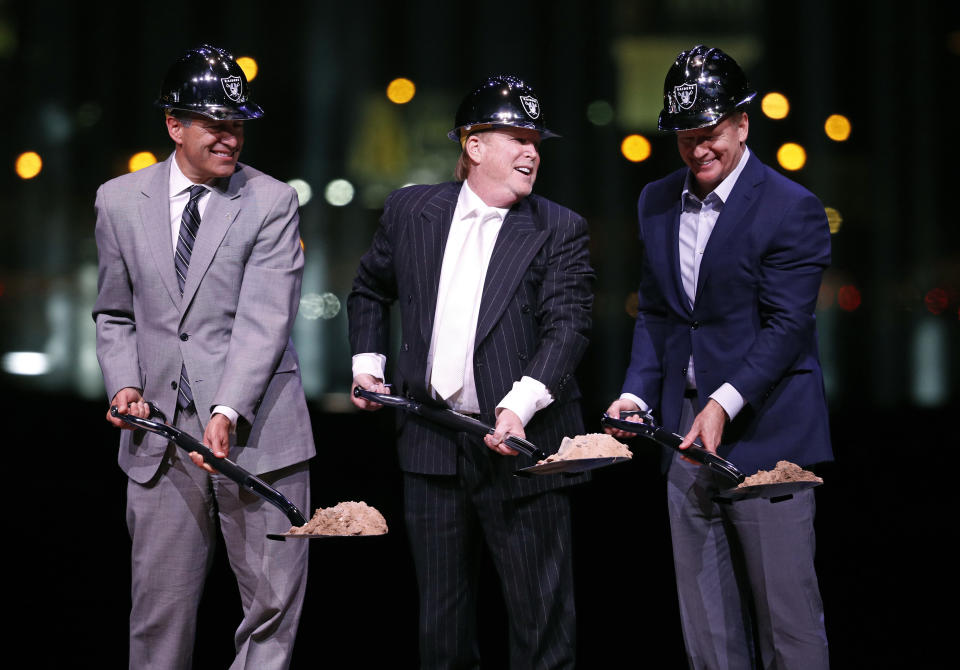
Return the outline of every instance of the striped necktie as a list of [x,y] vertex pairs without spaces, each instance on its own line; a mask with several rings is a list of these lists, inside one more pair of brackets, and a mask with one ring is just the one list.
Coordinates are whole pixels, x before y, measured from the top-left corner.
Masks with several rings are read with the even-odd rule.
[[[174,260],[179,288],[182,296],[192,251],[200,225],[200,218],[198,206],[199,198],[207,191],[203,185],[195,185],[190,188],[188,202],[182,214]],[[194,401],[192,392],[187,377],[185,365],[182,365],[181,370],[177,403],[179,407],[186,409],[193,405]]]

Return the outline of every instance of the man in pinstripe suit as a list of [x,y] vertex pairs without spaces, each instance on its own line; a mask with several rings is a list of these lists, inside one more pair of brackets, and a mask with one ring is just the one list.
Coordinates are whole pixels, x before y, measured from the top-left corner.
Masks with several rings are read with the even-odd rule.
[[[556,475],[523,480],[512,476],[514,470],[534,463],[502,444],[507,435],[525,436],[546,451],[556,451],[563,436],[583,433],[578,389],[572,374],[586,347],[592,302],[587,225],[582,216],[531,193],[538,169],[540,140],[554,135],[543,126],[539,101],[530,87],[513,76],[491,77],[462,102],[451,137],[463,147],[454,183],[404,188],[389,195],[370,249],[362,258],[348,304],[355,385],[383,393],[390,305],[399,303],[403,337],[395,366],[395,389],[404,395],[471,414],[497,428],[485,441],[429,423],[417,416],[401,415],[397,441],[404,482],[405,516],[419,583],[421,665],[426,668],[478,668],[476,609],[478,563],[481,547],[486,544],[500,579],[509,619],[511,668],[569,668],[575,663],[575,640],[569,500],[562,488],[583,479]],[[362,410],[378,406],[355,398]]]

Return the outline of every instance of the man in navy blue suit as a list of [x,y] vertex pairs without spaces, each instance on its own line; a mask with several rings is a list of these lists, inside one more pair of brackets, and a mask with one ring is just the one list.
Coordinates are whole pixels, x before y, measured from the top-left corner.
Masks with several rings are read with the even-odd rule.
[[[643,188],[638,204],[641,269],[639,305],[630,363],[620,397],[607,410],[614,417],[625,411],[652,410],[665,428],[685,435],[683,448],[698,440],[705,448],[728,459],[746,473],[773,468],[781,459],[805,466],[832,459],[814,313],[822,274],[830,259],[829,229],[823,206],[810,192],[761,163],[745,146],[750,122],[744,108],[755,96],[738,64],[721,50],[700,46],[681,53],[667,74],[659,129],[676,132],[679,154],[687,166]],[[814,564],[814,490],[804,490],[787,499],[715,500],[724,485],[705,469],[672,454],[668,466],[668,503],[683,634],[692,668],[824,668],[829,665],[823,611]],[[629,434],[610,428],[612,434],[623,437]]]
[[[348,303],[355,386],[386,393],[384,366],[388,347],[389,310],[395,303],[400,312],[401,340],[394,370],[395,393],[472,415],[497,429],[483,440],[432,424],[418,416],[402,414],[397,436],[399,461],[404,474],[404,509],[419,587],[421,668],[479,668],[476,614],[478,560],[485,544],[500,579],[509,622],[511,669],[570,668],[575,662],[575,622],[572,579],[570,505],[564,488],[583,479],[579,476],[549,475],[526,479],[512,477],[513,470],[534,464],[530,456],[518,455],[502,442],[508,436],[526,437],[548,453],[556,451],[563,437],[583,433],[578,387],[572,375],[586,348],[592,302],[587,224],[578,214],[532,193],[540,162],[539,142],[554,135],[545,127],[539,99],[527,84],[511,75],[490,77],[464,99],[449,137],[462,146],[454,182],[406,187],[389,195],[370,249],[362,258]],[[353,399],[361,409],[376,409],[363,399]]]

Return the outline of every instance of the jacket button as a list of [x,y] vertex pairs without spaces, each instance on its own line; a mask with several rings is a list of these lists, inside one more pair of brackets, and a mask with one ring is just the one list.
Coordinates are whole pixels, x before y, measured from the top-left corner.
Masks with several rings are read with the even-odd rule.
[[526,354],[521,352],[517,354],[519,355],[518,356],[519,360],[525,361],[527,358]]
[[186,333],[181,333],[180,336],[179,336],[182,341],[186,341],[189,339],[189,335]]
[[531,308],[529,304],[523,304],[521,308],[521,312],[525,314],[527,314],[531,312]]
[[682,372],[682,376],[686,377],[688,371],[687,367],[684,367],[681,372]]
[[409,349],[409,344],[407,343],[403,343],[401,347],[402,350],[404,351],[408,351]]
[[700,322],[698,321],[693,321],[691,325],[691,329],[694,330],[698,329],[700,326]]
[[171,389],[176,390],[178,385],[176,381],[171,381],[170,385]]

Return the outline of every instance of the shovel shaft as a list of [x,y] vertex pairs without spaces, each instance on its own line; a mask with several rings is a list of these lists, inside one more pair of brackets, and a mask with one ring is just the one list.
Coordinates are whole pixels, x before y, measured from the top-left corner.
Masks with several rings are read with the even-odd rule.
[[292,525],[301,526],[307,523],[303,513],[285,496],[262,480],[227,458],[216,457],[210,449],[201,442],[180,430],[165,423],[118,413],[118,409],[115,405],[111,410],[111,415],[135,427],[159,434],[174,442],[180,448],[188,452],[197,452],[215,470],[276,507],[285,514]]
[[684,456],[701,464],[727,479],[732,481],[736,485],[743,481],[745,477],[734,464],[710,452],[701,446],[694,444],[683,450],[679,449],[679,445],[683,442],[683,437],[659,427],[650,421],[649,416],[644,423],[631,422],[604,415],[601,420],[602,425],[640,435],[677,451]]
[[[387,394],[381,394],[366,390],[358,386],[354,390],[354,395],[370,401],[419,415],[430,421],[454,430],[468,433],[481,437],[494,433],[495,429],[473,418],[448,409],[433,407],[424,404],[404,397]],[[508,446],[519,452],[539,460],[546,458],[545,454],[534,444],[524,439],[514,436],[510,436],[503,441]]]

